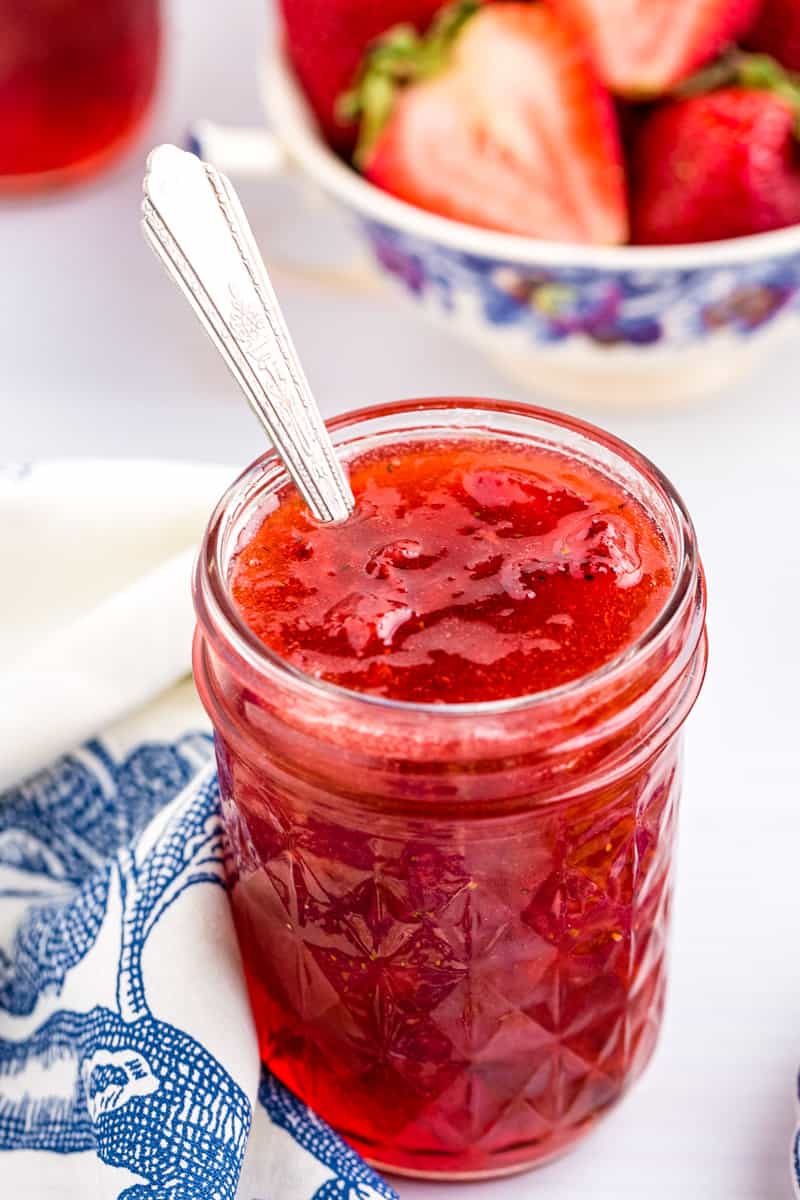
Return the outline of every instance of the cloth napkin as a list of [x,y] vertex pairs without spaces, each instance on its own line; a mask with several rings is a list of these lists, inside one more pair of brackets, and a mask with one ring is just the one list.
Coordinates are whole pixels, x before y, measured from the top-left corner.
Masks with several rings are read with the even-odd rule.
[[0,1065],[0,1194],[22,1200],[390,1200],[397,1195],[317,1117],[261,1067],[222,875],[222,841],[210,732],[188,676],[192,623],[189,576],[192,553],[211,508],[234,471],[173,463],[88,461],[0,469],[0,781]]

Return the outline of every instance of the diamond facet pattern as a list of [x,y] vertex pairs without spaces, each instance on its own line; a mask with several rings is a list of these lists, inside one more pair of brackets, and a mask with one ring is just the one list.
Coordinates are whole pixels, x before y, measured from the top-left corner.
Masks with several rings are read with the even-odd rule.
[[264,1057],[277,1075],[372,1160],[393,1168],[453,1176],[494,1173],[542,1161],[564,1148],[590,1126],[642,1070],[652,1052],[661,1019],[679,748],[674,740],[639,774],[575,802],[530,809],[522,815],[408,822],[379,815],[367,822],[341,802],[334,822],[330,806],[303,800],[217,745],[230,856],[233,905]]

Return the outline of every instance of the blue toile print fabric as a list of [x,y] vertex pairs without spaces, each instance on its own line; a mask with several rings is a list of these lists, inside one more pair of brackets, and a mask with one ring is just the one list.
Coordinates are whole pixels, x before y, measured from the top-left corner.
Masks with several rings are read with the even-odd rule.
[[0,1194],[20,1200],[60,1197],[90,1200],[391,1200],[396,1194],[332,1132],[260,1065],[224,885],[221,834],[211,740],[203,729],[186,684],[139,715],[95,738],[0,796],[0,1178]]

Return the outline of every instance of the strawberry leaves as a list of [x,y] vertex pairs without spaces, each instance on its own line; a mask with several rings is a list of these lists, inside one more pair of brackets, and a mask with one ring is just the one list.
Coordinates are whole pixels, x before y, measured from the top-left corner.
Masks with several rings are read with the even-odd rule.
[[354,86],[340,97],[336,110],[342,121],[360,121],[359,135],[353,158],[356,167],[363,166],[390,117],[398,89],[438,74],[446,64],[451,47],[465,23],[472,17],[479,7],[478,0],[460,0],[438,12],[428,31],[421,36],[411,24],[400,24],[391,29],[374,43],[367,53]]

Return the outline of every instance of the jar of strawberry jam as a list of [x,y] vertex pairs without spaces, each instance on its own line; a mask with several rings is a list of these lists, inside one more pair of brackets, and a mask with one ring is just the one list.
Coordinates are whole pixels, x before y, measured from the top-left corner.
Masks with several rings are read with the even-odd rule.
[[36,191],[78,181],[100,170],[135,138],[151,106],[158,76],[161,38],[160,0],[0,0],[0,196]]
[[339,526],[319,525],[309,516],[273,454],[259,460],[232,486],[212,517],[197,566],[195,676],[215,730],[233,910],[264,1061],[371,1162],[398,1173],[463,1179],[517,1171],[548,1159],[581,1137],[630,1086],[652,1054],[662,1014],[675,822],[680,784],[680,730],[701,686],[706,660],[704,584],[691,521],[669,482],[629,446],[590,426],[543,410],[479,400],[443,399],[404,403],[343,416],[329,426],[357,498],[354,516]]

